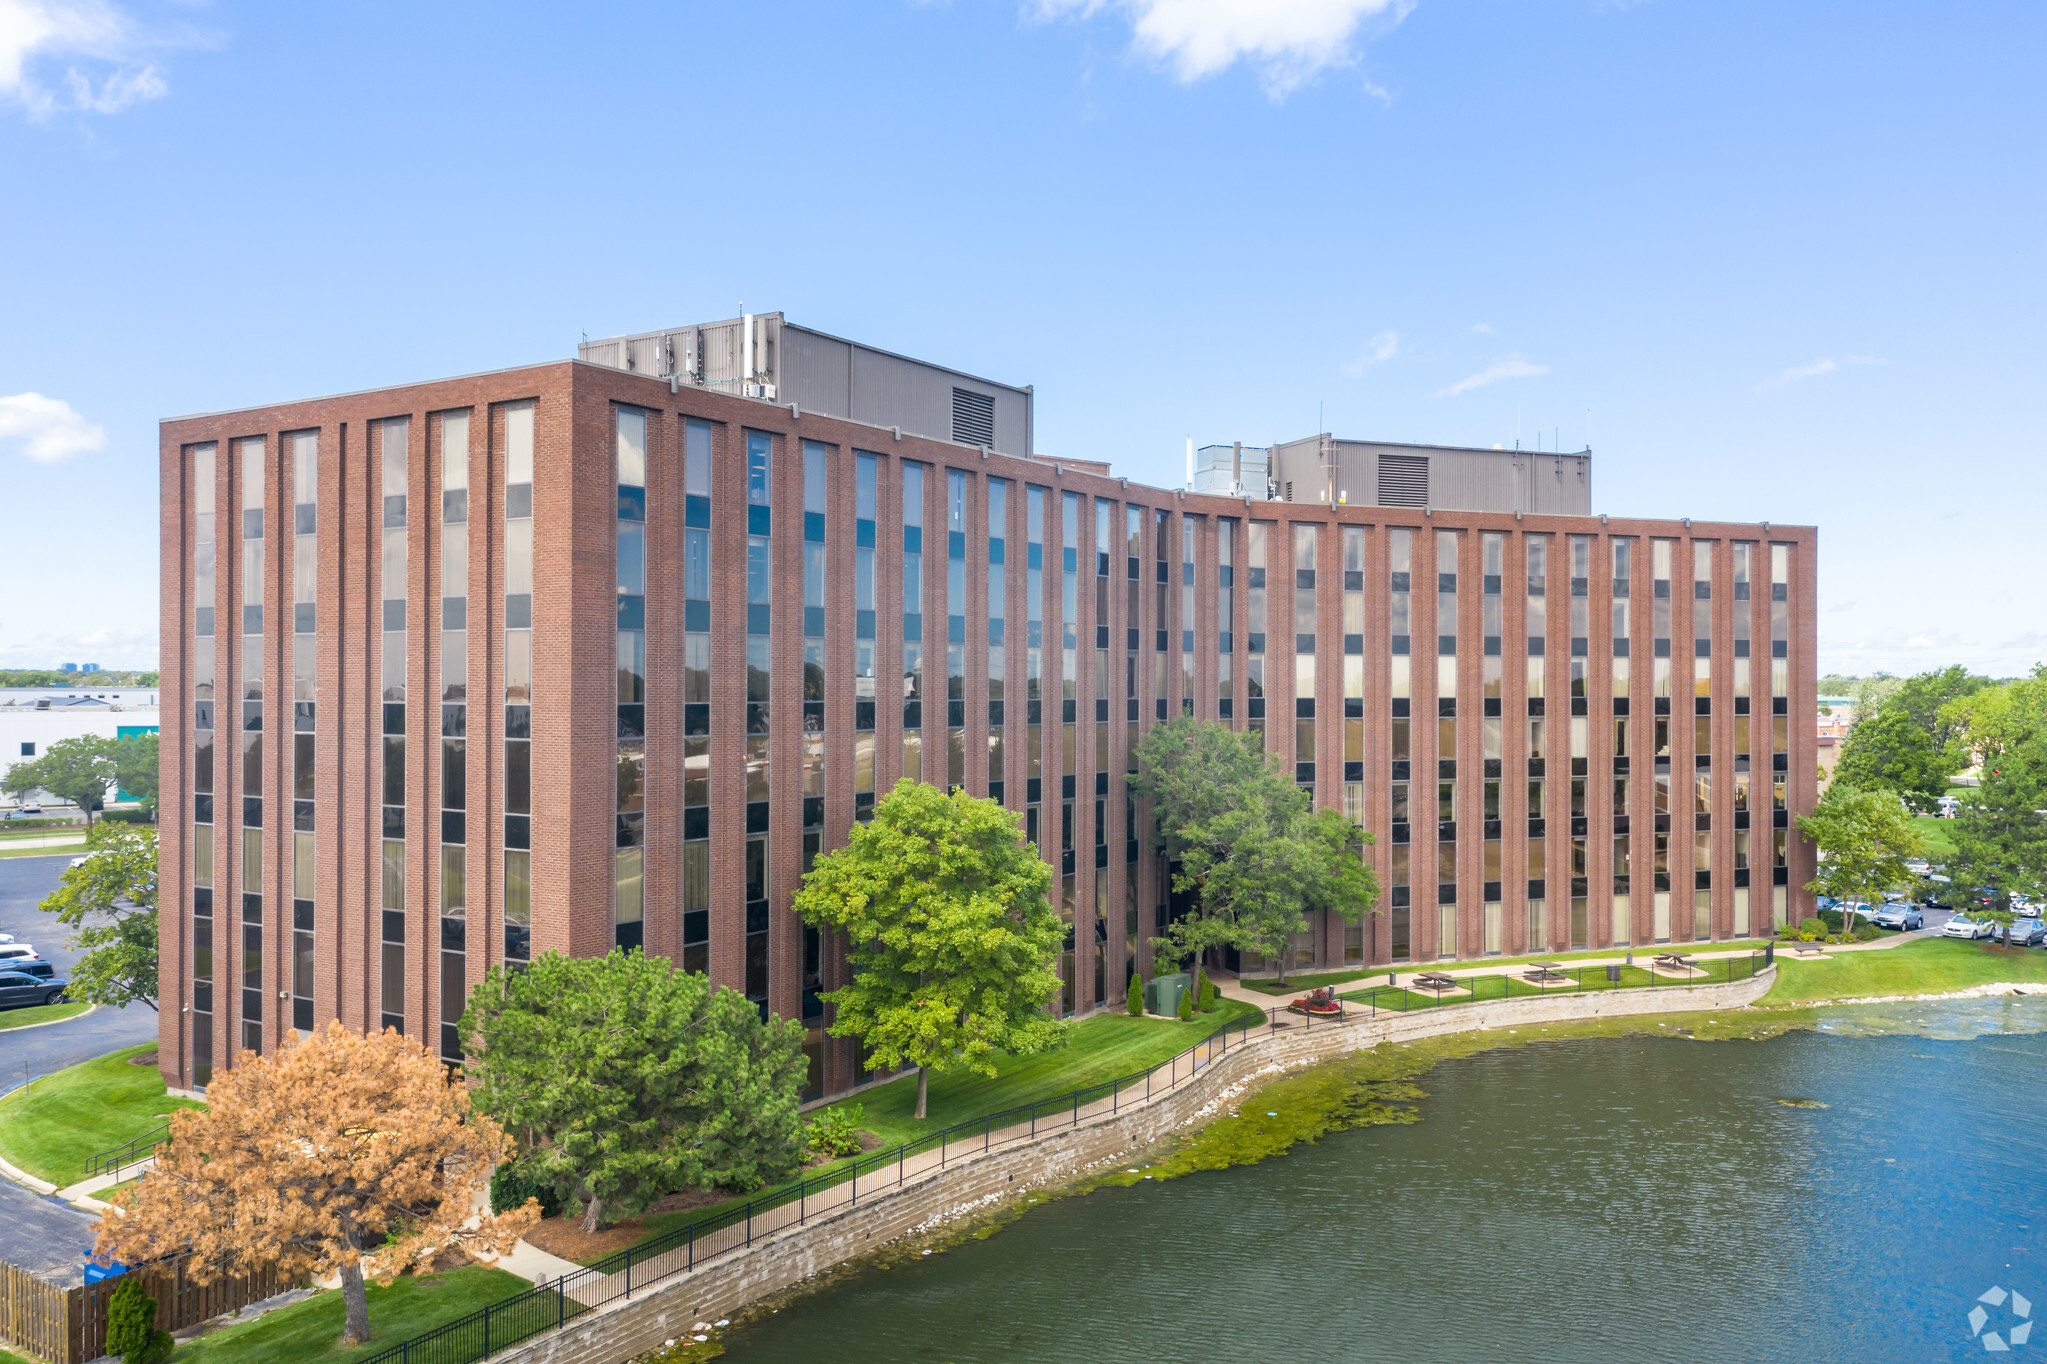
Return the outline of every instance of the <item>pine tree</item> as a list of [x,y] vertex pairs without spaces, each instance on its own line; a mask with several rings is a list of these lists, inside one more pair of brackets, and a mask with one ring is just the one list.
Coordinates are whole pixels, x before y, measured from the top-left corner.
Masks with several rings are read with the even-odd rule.
[[119,1355],[125,1364],[159,1364],[169,1358],[175,1342],[171,1334],[156,1327],[157,1303],[133,1274],[124,1277],[114,1292],[108,1307],[108,1321],[105,1345],[107,1355]]
[[1143,999],[1143,983],[1140,975],[1133,970],[1128,986],[1126,1006],[1127,1012],[1130,1016],[1141,1016],[1144,1010]]

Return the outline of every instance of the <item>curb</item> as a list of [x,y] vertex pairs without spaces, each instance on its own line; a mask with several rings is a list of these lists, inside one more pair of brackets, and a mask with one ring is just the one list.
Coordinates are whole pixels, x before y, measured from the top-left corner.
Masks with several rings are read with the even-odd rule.
[[58,1191],[58,1187],[27,1173],[0,1158],[0,1174],[44,1196],[54,1196]]
[[0,1035],[12,1032],[21,1032],[47,1026],[54,1026],[87,1017],[97,1009],[97,1004],[88,1002],[87,1007],[83,1012],[66,1018],[47,1020],[40,1022],[17,1025],[11,1028],[0,1029]]

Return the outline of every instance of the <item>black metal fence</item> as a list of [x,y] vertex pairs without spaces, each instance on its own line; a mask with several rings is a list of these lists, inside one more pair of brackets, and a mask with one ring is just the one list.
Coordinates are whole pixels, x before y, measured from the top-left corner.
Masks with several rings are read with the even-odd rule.
[[1323,1018],[1280,1005],[1225,1021],[1202,1040],[1158,1066],[1049,1099],[982,1115],[886,1150],[865,1154],[738,1205],[727,1207],[590,1265],[365,1357],[356,1364],[468,1364],[574,1320],[592,1309],[751,1244],[755,1238],[888,1192],[960,1158],[1064,1129],[1169,1092],[1252,1038],[1285,1030],[1351,1026],[1387,1013],[1466,1006],[1545,993],[1653,987],[1682,988],[1750,978],[1770,962],[1768,951],[1645,980],[1608,981],[1603,967],[1578,968],[1566,986],[1431,998],[1428,991],[1388,985],[1342,998],[1366,1006]]
[[97,1154],[87,1159],[87,1177],[114,1172],[129,1165],[136,1164],[151,1157],[156,1148],[169,1140],[169,1125],[166,1123],[119,1146]]

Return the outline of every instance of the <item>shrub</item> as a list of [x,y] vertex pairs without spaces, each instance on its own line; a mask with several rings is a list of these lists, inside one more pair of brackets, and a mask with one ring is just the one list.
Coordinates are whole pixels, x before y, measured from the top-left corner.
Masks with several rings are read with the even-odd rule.
[[1141,1016],[1144,1010],[1143,999],[1143,983],[1140,975],[1133,970],[1128,987],[1126,1005],[1126,1010],[1129,1016]]
[[1880,936],[1879,931],[1874,925],[1865,921],[1859,921],[1853,933],[1854,940],[1858,942],[1867,942],[1875,940]]
[[171,1334],[156,1327],[157,1302],[133,1275],[128,1275],[117,1287],[109,1304],[106,1349],[108,1354],[121,1356],[125,1364],[157,1364],[168,1359],[175,1343]]
[[1187,990],[1180,993],[1176,1015],[1181,1020],[1190,1022],[1193,1017],[1193,994],[1191,990]]
[[1212,1012],[1215,1008],[1219,991],[1206,975],[1205,968],[1200,968],[1197,972],[1195,988],[1198,1009],[1203,1012]]
[[529,1197],[538,1199],[543,1216],[557,1216],[561,1213],[560,1203],[551,1186],[531,1179],[522,1173],[515,1164],[500,1165],[494,1172],[489,1185],[492,1215],[502,1215],[523,1206]]
[[[1801,920],[1798,926],[1798,930],[1803,940],[1812,940],[1826,935],[1834,927],[1838,927],[1838,923],[1834,925],[1827,924],[1823,919],[1816,917],[1808,917]],[[1808,934],[1813,936],[1806,939]]]
[[855,1103],[838,1105],[821,1111],[805,1128],[805,1144],[814,1156],[833,1158],[859,1154],[862,1149],[858,1126],[864,1115],[864,1105]]

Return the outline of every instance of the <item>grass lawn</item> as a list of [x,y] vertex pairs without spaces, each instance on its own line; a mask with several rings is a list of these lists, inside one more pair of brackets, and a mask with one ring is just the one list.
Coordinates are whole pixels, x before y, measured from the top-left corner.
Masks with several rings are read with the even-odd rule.
[[2047,950],[2013,948],[2008,950],[1973,941],[1928,938],[1883,951],[1843,953],[1824,961],[1801,961],[1778,956],[1779,981],[1757,1007],[1801,1007],[1833,999],[1948,992],[1996,982],[2047,982]]
[[1483,966],[1492,967],[1524,964],[1538,961],[1567,963],[1621,955],[1631,951],[1640,958],[1666,951],[1693,953],[1763,950],[1767,940],[1759,939],[1705,943],[1672,943],[1510,957],[1497,957],[1409,963],[1397,967],[1384,965],[1342,971],[1291,976],[1284,988],[1265,978],[1242,979],[1239,983],[1246,989],[1263,994],[1291,998],[1315,988],[1386,976],[1393,969],[1405,976],[1421,970],[1458,970]]
[[860,1104],[865,1112],[860,1124],[890,1146],[982,1115],[1067,1094],[1073,1090],[1139,1072],[1162,1063],[1210,1034],[1223,1022],[1259,1012],[1242,1002],[1219,998],[1217,1011],[1188,1022],[1122,1014],[1103,1014],[1073,1024],[1064,1047],[1025,1058],[1002,1057],[993,1078],[965,1072],[930,1078],[927,1120],[914,1119],[917,1080],[914,1073],[835,1105]]
[[1958,821],[1944,819],[1933,816],[1922,815],[1911,818],[1924,843],[1924,856],[1931,860],[1939,861],[1953,857],[1957,851],[1950,834]]
[[9,1352],[0,1348],[0,1364],[39,1364],[37,1362]]
[[162,1123],[173,1109],[202,1107],[194,1101],[168,1097],[160,1072],[152,1065],[129,1065],[128,1058],[157,1049],[152,1042],[118,1051],[37,1080],[0,1101],[0,1155],[18,1167],[63,1188],[86,1177],[86,1159],[143,1134]]
[[47,857],[61,856],[67,858],[74,857],[86,847],[83,836],[73,842],[51,846],[25,847],[10,847],[0,842],[0,859]]
[[302,1364],[358,1358],[476,1310],[488,1304],[526,1291],[533,1286],[515,1274],[472,1264],[433,1276],[396,1278],[389,1288],[366,1287],[372,1341],[345,1351],[339,1344],[346,1309],[340,1291],[327,1291],[244,1324],[229,1326],[176,1347],[171,1364],[269,1364],[272,1360]]
[[87,1011],[91,1007],[88,1003],[74,1001],[51,1005],[42,1005],[12,1009],[0,1014],[0,1031],[41,1023],[58,1021],[74,1017]]
[[[1064,1095],[1074,1090],[1140,1072],[1162,1063],[1210,1035],[1225,1021],[1260,1018],[1262,1012],[1247,1003],[1219,997],[1216,1011],[1188,1021],[1105,1013],[1073,1024],[1064,1047],[1029,1057],[999,1059],[995,1078],[962,1072],[930,1078],[926,1120],[915,1120],[916,1078],[914,1073],[827,1107],[862,1106],[861,1128],[881,1137],[881,1150],[983,1115]],[[683,1212],[651,1215],[640,1219],[643,1233],[636,1245],[745,1201],[740,1198]],[[827,1177],[848,1162],[839,1161],[807,1171],[808,1178]],[[755,1199],[771,1199],[783,1185],[753,1193]]]
[[1743,973],[1735,978],[1746,979],[1746,963],[1740,959],[1702,962],[1699,973],[1688,982],[1677,977],[1658,974],[1645,967],[1622,967],[1618,982],[1608,980],[1603,968],[1587,969],[1581,983],[1543,989],[1516,976],[1464,977],[1466,992],[1438,996],[1425,990],[1383,987],[1344,994],[1340,998],[1354,1004],[1368,1004],[1380,1010],[1413,1011],[1461,1003],[1652,986],[1713,983],[1727,980],[1730,965],[1738,966]]

